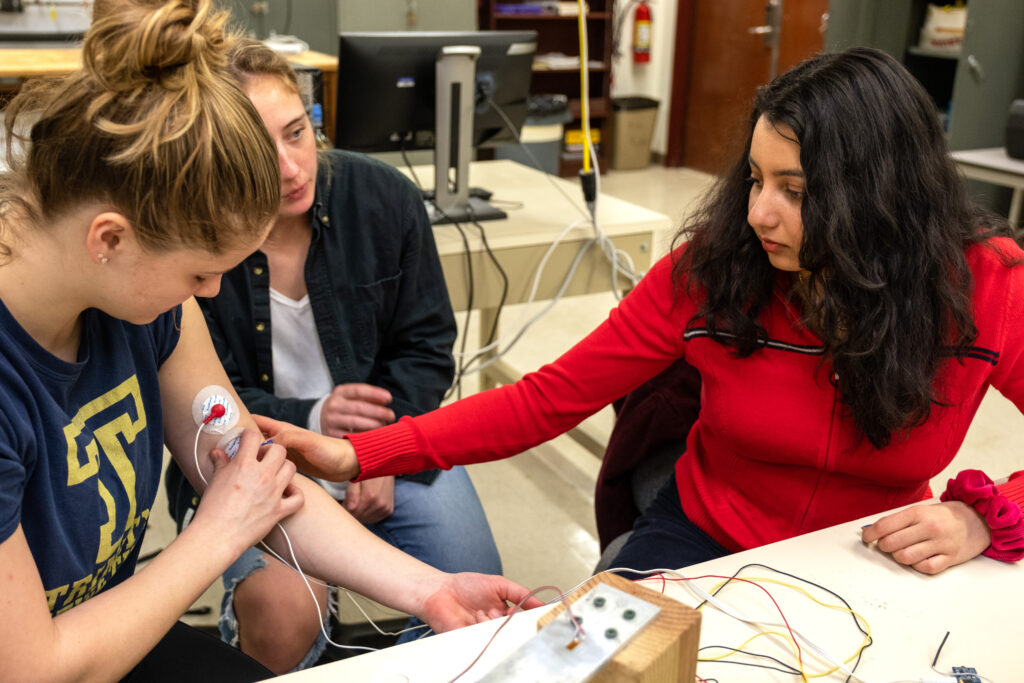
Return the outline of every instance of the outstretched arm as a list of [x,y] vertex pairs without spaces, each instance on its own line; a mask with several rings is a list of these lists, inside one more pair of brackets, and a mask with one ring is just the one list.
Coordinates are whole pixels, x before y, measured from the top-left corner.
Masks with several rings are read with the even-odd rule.
[[318,440],[279,421],[260,419],[262,430],[294,450],[289,454],[301,470],[332,481],[345,481],[355,477],[368,478],[495,460],[517,454],[574,427],[579,422],[666,368],[685,354],[684,328],[693,303],[676,304],[671,276],[672,260],[665,256],[595,331],[553,362],[511,384],[477,394],[411,419],[405,418],[383,428],[348,435],[346,440]]
[[[304,504],[280,525],[286,530],[301,568],[309,574],[352,589],[382,603],[423,618],[438,631],[474,623],[483,616],[506,609],[505,599],[516,600],[526,596],[527,590],[499,577],[480,577],[474,581],[459,579],[434,569],[382,541],[360,524],[316,483],[298,475],[292,479],[291,486],[303,496]],[[186,361],[160,380],[164,389],[167,442],[175,459],[200,492],[206,487],[196,468],[193,446],[196,430],[191,415],[192,398],[206,385],[215,384],[232,391],[206,332],[204,321],[193,304],[188,310],[195,313],[182,322],[182,340],[190,339],[190,350]],[[232,513],[211,507],[207,492],[189,529],[199,523]],[[281,529],[275,526],[265,541],[282,557],[290,558],[290,551]],[[202,436],[198,462],[205,473],[209,468],[208,453],[217,437]],[[239,405],[241,426],[251,427],[255,424],[243,406]],[[283,454],[284,448],[275,444],[267,450]],[[250,546],[258,536],[246,541]]]

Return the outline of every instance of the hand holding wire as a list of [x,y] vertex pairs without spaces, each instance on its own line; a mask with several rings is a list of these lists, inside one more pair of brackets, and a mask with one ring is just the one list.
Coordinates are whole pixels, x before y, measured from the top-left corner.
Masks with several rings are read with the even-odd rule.
[[193,524],[202,523],[222,528],[221,537],[231,539],[239,543],[239,551],[256,543],[268,533],[277,522],[299,510],[305,502],[301,491],[291,483],[296,471],[295,465],[286,459],[285,449],[277,445],[261,445],[259,432],[249,429],[242,435],[238,453],[231,459],[221,449],[215,449],[209,454],[214,470],[208,481],[199,469],[200,476],[207,484]]
[[527,589],[499,576],[471,573],[441,574],[439,584],[427,594],[418,615],[438,633],[507,615],[514,609],[516,604],[526,600],[521,606],[525,609],[543,606],[543,602],[532,596]]

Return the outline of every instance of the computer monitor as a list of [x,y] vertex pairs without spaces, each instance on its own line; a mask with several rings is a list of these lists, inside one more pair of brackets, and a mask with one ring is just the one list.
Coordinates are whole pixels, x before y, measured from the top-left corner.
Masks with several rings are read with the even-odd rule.
[[535,31],[480,31],[472,32],[389,32],[340,34],[335,137],[335,147],[364,152],[378,152],[435,149],[435,197],[431,220],[436,223],[499,218],[506,216],[480,198],[469,196],[468,167],[472,148],[514,142],[526,116],[529,87],[537,38]]

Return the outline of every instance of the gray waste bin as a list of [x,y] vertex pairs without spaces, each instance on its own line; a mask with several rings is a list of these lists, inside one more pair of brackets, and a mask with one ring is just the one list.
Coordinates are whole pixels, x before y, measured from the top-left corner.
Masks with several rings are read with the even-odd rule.
[[564,124],[572,120],[568,107],[568,98],[563,95],[537,95],[529,97],[527,102],[528,112],[520,136],[523,145],[505,145],[495,149],[495,158],[513,160],[554,175],[558,174]]
[[618,170],[646,168],[650,163],[651,145],[659,104],[657,100],[646,97],[633,96],[613,98],[613,127],[612,168]]

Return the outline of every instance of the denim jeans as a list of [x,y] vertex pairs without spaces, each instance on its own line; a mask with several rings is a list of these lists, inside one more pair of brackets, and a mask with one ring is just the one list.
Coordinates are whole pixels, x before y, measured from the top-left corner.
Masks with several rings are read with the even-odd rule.
[[[502,570],[500,557],[479,499],[464,467],[455,467],[448,471],[442,471],[430,486],[396,478],[394,513],[385,520],[367,527],[382,540],[433,567],[449,573],[472,572],[500,575]],[[404,632],[398,639],[399,644],[420,638],[425,629]],[[407,627],[421,625],[421,621],[412,617]]]
[[[723,547],[686,517],[682,509],[675,478],[673,475],[661,489],[654,500],[635,522],[633,530],[625,544],[611,564],[611,568],[625,568],[644,570],[664,568],[677,569],[731,554],[729,550]],[[636,579],[638,575],[622,571],[624,578]]]

